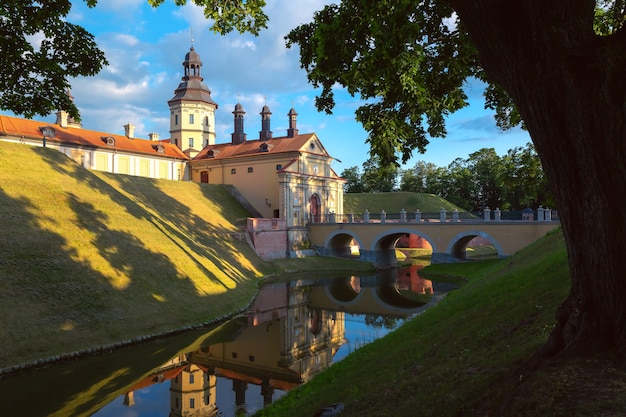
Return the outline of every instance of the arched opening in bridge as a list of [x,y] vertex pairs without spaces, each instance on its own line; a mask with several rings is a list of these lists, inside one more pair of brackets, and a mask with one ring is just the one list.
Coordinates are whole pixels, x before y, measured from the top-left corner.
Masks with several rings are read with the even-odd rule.
[[[422,262],[430,263],[430,259],[433,251],[430,243],[425,237],[402,231],[395,231],[381,237],[375,244],[376,259],[376,263],[384,266],[396,265],[398,261],[418,262]],[[413,248],[409,247],[401,247],[404,246],[414,246]]]
[[430,260],[432,253],[432,245],[423,237],[416,234],[407,233],[398,238],[395,244],[396,259],[400,261]]
[[469,234],[458,239],[453,246],[451,253],[454,258],[466,260],[479,260],[496,258],[499,256],[498,251],[492,241],[485,237],[473,234]]
[[328,247],[330,251],[330,255],[335,257],[356,258],[360,258],[360,245],[353,236],[347,233],[339,233],[332,237],[328,243]]

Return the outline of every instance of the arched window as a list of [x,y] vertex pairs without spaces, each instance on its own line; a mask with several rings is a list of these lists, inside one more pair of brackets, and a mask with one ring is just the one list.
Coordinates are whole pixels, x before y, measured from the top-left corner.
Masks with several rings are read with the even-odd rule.
[[253,167],[248,167],[247,172],[249,173],[253,173]]

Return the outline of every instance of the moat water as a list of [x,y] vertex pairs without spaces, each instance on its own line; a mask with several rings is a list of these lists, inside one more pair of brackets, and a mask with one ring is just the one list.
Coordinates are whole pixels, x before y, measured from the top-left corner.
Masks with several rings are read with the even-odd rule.
[[263,286],[247,311],[230,320],[210,328],[192,331],[100,355],[58,364],[0,379],[0,416],[107,416],[125,417],[185,416],[226,417],[251,415],[362,346],[382,337],[431,305],[453,287],[449,284],[442,284],[419,277],[419,265],[408,268],[380,272],[371,276],[357,276],[345,274],[321,278],[310,275],[294,275],[292,280]]

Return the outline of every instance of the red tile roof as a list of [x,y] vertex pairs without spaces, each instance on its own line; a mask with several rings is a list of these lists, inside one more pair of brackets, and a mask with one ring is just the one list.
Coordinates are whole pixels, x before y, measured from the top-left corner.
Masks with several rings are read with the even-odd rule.
[[[153,141],[137,138],[132,139],[127,136],[72,127],[64,128],[59,125],[43,122],[0,115],[0,136],[14,137],[35,140],[42,140],[43,136],[41,129],[48,126],[54,128],[55,136],[47,138],[48,143],[57,143],[61,145],[72,145],[106,149],[115,149],[119,151],[140,154],[187,160],[189,159],[177,146],[166,141]],[[103,138],[113,137],[115,146],[108,146]],[[160,153],[154,148],[158,145],[162,145],[164,153]]]
[[[210,145],[205,147],[193,160],[215,159],[219,159],[257,155],[266,153],[260,152],[260,146],[265,142],[257,138],[257,140],[247,140],[246,142],[236,145],[230,143]],[[308,141],[316,135],[313,132],[308,134],[297,135],[294,137],[279,137],[273,138],[267,141],[268,149],[268,154],[295,152],[301,151]],[[208,152],[213,151],[213,158],[208,158]]]

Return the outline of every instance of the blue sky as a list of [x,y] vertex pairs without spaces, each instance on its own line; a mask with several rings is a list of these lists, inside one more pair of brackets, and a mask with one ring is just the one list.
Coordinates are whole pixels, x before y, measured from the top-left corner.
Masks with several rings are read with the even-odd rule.
[[[285,48],[284,36],[297,25],[309,22],[316,10],[320,10],[327,1],[315,0],[308,1],[268,0],[265,11],[270,17],[268,27],[257,37],[247,34],[232,33],[221,37],[209,31],[210,22],[205,19],[201,8],[191,4],[178,8],[169,0],[156,9],[149,6],[146,0],[99,0],[96,8],[88,9],[83,1],[76,0],[67,20],[85,27],[94,37],[110,63],[98,76],[72,80],[72,93],[81,113],[84,128],[123,134],[123,125],[130,122],[136,126],[135,137],[146,138],[150,132],[158,132],[161,138],[169,138],[169,113],[167,103],[182,78],[182,63],[192,41],[203,62],[201,73],[219,107],[216,114],[217,143],[229,142],[233,127],[233,108],[240,101],[246,112],[245,129],[249,139],[257,138],[260,127],[260,110],[266,103],[272,112],[271,127],[275,137],[286,135],[288,110],[293,106],[298,113],[298,127],[301,133],[316,132],[331,155],[341,161],[332,163],[338,173],[349,167],[362,165],[369,157],[366,131],[355,121],[354,112],[360,101],[339,90],[336,98],[337,104],[333,114],[318,113],[314,106],[315,90],[307,83],[305,70],[300,69],[298,50]],[[445,167],[457,157],[465,158],[477,149],[494,147],[501,156],[511,148],[524,145],[530,141],[528,134],[520,130],[501,133],[497,128],[490,112],[483,109],[482,90],[479,85],[468,85],[469,107],[452,115],[448,121],[448,136],[444,139],[432,139],[425,154],[416,154],[404,167],[412,167],[419,159]],[[55,121],[52,114],[45,120]]]

